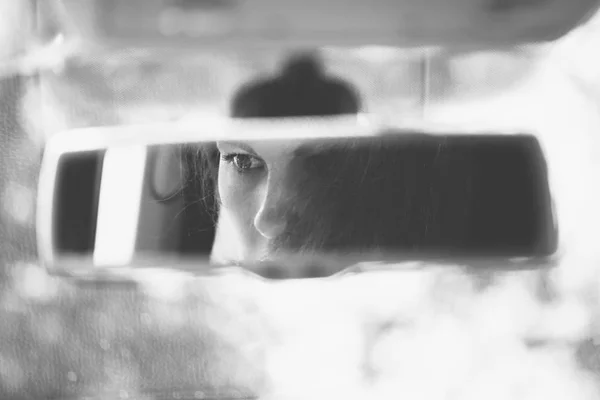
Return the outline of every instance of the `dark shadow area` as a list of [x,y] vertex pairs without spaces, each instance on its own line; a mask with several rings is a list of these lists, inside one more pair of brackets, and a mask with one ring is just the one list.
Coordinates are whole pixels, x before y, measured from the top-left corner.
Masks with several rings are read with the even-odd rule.
[[92,254],[95,243],[99,198],[100,180],[105,152],[85,152],[80,154],[73,154],[62,157],[58,167],[54,203],[56,207],[53,218],[55,244],[57,251],[80,254]]
[[186,179],[182,193],[184,200],[184,208],[180,216],[182,226],[180,251],[184,254],[198,254],[203,255],[210,254],[215,237],[215,225],[217,221],[218,209],[218,204],[216,196],[216,178],[219,156],[218,152],[215,146],[210,145],[201,150],[196,147],[182,147],[183,164],[187,169]]

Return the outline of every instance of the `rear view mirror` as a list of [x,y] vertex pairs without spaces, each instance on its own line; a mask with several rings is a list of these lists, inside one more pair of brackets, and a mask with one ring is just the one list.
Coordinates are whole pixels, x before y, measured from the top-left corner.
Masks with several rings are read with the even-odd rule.
[[251,122],[235,125],[236,135],[229,132],[200,142],[190,134],[154,135],[155,125],[147,131],[131,127],[129,136],[115,127],[61,134],[48,145],[42,173],[38,224],[41,255],[50,268],[64,269],[71,259],[96,267],[131,265],[141,260],[168,260],[172,263],[184,262],[199,270],[221,263],[250,264],[278,261],[349,258],[354,262],[434,258],[451,260],[475,258],[506,259],[521,257],[527,259],[552,256],[557,248],[557,229],[552,208],[545,159],[537,139],[532,135],[431,133],[391,129],[360,132],[355,126],[355,136],[348,131],[319,138],[316,123],[312,137],[298,138],[298,132],[288,140],[268,138],[269,128]]

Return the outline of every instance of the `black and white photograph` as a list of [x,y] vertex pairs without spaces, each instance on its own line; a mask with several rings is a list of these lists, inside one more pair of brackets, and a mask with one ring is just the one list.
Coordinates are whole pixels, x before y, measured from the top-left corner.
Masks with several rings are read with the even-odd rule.
[[600,400],[600,0],[0,0],[0,400],[342,400]]

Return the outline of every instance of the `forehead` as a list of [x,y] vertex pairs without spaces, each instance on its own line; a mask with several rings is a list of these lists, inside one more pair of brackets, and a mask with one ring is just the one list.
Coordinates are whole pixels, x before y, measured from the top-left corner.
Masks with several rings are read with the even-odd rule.
[[236,142],[240,145],[244,145],[252,149],[258,155],[266,159],[285,158],[290,158],[318,153],[337,148],[349,149],[350,141],[342,139],[332,140],[304,139],[280,139],[276,140],[262,140],[240,141]]

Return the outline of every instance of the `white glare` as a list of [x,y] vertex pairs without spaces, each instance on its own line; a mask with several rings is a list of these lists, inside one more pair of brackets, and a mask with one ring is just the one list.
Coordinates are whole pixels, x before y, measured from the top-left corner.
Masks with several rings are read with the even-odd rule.
[[376,63],[385,63],[392,60],[397,57],[399,53],[398,49],[392,47],[376,46],[366,46],[356,50],[356,54],[360,57],[371,62]]
[[12,181],[4,191],[2,201],[4,212],[12,217],[16,221],[21,224],[27,223],[32,218],[34,203],[34,195],[31,189],[24,187],[13,182]]
[[137,235],[138,221],[143,186],[146,161],[146,149],[143,145],[110,149],[106,153],[103,166],[98,213],[94,262],[98,265],[125,265],[130,262],[134,253]]
[[16,285],[17,291],[23,298],[32,299],[40,301],[48,300],[52,298],[56,295],[58,290],[57,283],[53,278],[49,276],[46,270],[38,266],[27,264],[20,264],[15,266],[16,276]]

